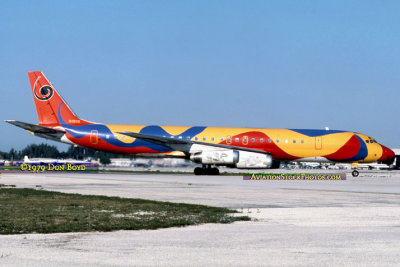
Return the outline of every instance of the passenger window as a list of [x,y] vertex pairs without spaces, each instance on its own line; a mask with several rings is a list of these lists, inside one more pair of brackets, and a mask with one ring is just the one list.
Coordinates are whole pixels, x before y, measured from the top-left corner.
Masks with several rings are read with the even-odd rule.
[[180,139],[182,139],[182,136],[177,137]]
[[212,136],[211,141],[214,141],[214,137],[213,138]]
[[268,139],[268,143],[271,143],[273,141],[270,139]]
[[296,142],[296,140],[294,138],[293,141],[294,145]]
[[277,143],[279,143],[279,139],[277,139]]
[[235,138],[235,142],[239,142],[239,138]]
[[206,137],[203,137],[203,141],[206,141]]
[[288,139],[287,140],[286,138],[285,143],[288,143]]
[[366,143],[369,143],[369,140],[366,140]]
[[223,137],[222,138],[221,136],[220,141],[223,141]]
[[227,143],[230,144],[231,142],[231,137],[229,135],[227,138]]
[[196,142],[198,139],[198,137],[195,137]]
[[248,144],[248,138],[249,137],[245,136],[243,138],[243,144],[246,145]]
[[301,143],[304,144],[304,140],[301,140]]
[[251,142],[254,143],[255,142],[255,138],[251,138]]
[[260,143],[263,143],[264,141],[264,139],[262,138],[260,138]]

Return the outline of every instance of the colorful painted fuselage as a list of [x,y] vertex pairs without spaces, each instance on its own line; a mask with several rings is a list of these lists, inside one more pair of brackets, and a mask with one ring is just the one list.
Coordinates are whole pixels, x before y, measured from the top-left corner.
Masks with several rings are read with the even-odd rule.
[[374,162],[384,159],[385,149],[372,138],[363,134],[352,132],[328,130],[306,130],[284,129],[238,128],[208,127],[157,126],[129,125],[89,124],[77,126],[61,123],[62,127],[66,130],[66,138],[71,142],[78,145],[111,152],[127,154],[161,153],[177,155],[185,155],[180,152],[171,150],[170,148],[120,134],[118,132],[127,131],[150,135],[217,144],[254,149],[270,153],[274,159],[285,161],[296,160],[315,161],[322,161],[326,160],[334,162]]

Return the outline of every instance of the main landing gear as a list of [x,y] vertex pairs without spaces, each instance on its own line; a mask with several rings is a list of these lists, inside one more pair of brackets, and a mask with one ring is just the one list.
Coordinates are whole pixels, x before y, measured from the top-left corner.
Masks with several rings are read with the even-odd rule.
[[197,175],[219,175],[219,169],[215,167],[211,167],[211,165],[204,165],[201,167],[196,167],[194,170],[194,174]]

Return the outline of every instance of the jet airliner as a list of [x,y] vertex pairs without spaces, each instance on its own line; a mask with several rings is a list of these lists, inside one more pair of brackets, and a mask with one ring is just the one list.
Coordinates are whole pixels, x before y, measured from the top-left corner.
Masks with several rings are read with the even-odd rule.
[[[241,128],[190,126],[129,125],[122,125],[95,123],[80,118],[73,113],[67,104],[41,71],[28,72],[28,74],[39,122],[35,124],[12,120],[5,121],[22,128],[39,137],[74,145],[105,151],[124,154],[143,156],[182,157],[203,165],[194,169],[196,175],[219,175],[218,166],[226,166],[234,168],[253,169],[259,169],[278,168],[281,161],[305,161],[353,163],[365,163],[376,162],[391,164],[395,156],[393,151],[377,142],[374,138],[354,131],[295,129]],[[352,175],[357,176],[359,171],[354,170]]]

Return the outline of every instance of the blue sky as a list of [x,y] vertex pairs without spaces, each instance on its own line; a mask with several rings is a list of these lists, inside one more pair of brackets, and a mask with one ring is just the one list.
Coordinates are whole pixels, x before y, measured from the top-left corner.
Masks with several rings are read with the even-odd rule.
[[[38,123],[27,75],[29,70],[42,70],[79,116],[91,121],[124,124],[196,125],[276,128],[303,128],[320,129],[328,126],[332,129],[358,131],[372,136],[389,147],[400,147],[400,125],[397,119],[400,94],[400,1],[97,1],[6,1],[0,1],[0,66],[1,90],[0,107],[2,120],[11,119]],[[56,143],[35,137],[14,126],[0,122],[0,151],[7,151],[12,147],[20,149],[31,143]],[[67,145],[56,145],[63,150]]]

